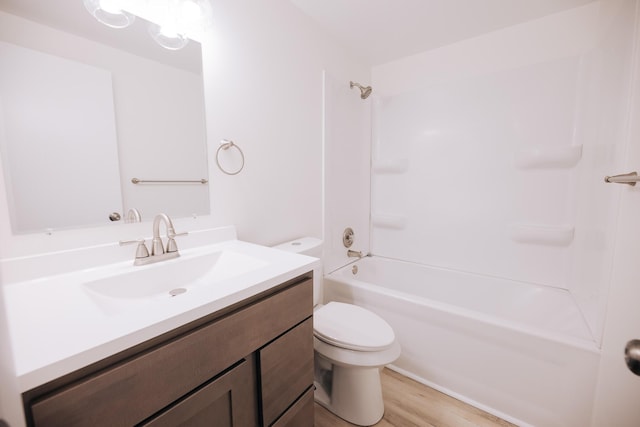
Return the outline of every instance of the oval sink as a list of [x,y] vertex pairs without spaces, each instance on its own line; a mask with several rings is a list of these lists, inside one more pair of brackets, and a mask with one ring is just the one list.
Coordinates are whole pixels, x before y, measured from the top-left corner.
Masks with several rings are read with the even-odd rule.
[[105,277],[84,283],[83,288],[91,298],[95,302],[108,313],[121,311],[152,300],[165,299],[187,295],[190,289],[214,285],[231,278],[239,276],[267,265],[264,260],[243,254],[227,250],[201,254],[191,254],[168,260],[142,266],[135,266],[129,265],[122,271],[117,271]]

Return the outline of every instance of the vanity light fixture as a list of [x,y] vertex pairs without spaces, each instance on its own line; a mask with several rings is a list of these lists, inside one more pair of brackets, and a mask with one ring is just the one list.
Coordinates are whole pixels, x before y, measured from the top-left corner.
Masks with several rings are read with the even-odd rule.
[[127,27],[133,23],[135,19],[134,15],[122,9],[121,4],[121,0],[83,0],[86,9],[100,22],[112,28],[123,28]]
[[167,0],[163,3],[157,4],[163,10],[157,22],[161,23],[152,22],[149,27],[149,32],[152,38],[161,46],[171,50],[177,50],[186,46],[190,36],[202,34],[211,22],[211,13],[209,0]]
[[212,13],[210,0],[155,0],[151,1],[139,0],[83,0],[85,7],[97,20],[113,28],[123,28],[133,23],[135,17],[134,13],[150,22],[148,31],[151,37],[162,47],[172,50],[179,50],[188,44],[189,37],[199,41],[201,36],[212,23]]
[[170,50],[180,50],[188,44],[188,38],[184,35],[177,32],[174,28],[166,26],[161,26],[154,23],[149,23],[149,33],[154,40],[161,46]]

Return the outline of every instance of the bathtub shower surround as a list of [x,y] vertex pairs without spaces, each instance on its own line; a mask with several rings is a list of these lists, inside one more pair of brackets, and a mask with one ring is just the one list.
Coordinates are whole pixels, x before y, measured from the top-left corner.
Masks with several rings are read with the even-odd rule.
[[623,0],[593,3],[374,67],[372,78],[371,210],[371,251],[377,257],[357,261],[360,273],[339,270],[329,276],[325,299],[357,303],[383,316],[397,332],[404,352],[395,365],[399,370],[521,425],[574,426],[590,424],[613,255],[615,221],[620,192],[601,179],[611,171],[622,170],[625,150],[624,132],[629,108],[636,1]]
[[568,292],[581,312],[595,346],[600,345],[612,251],[612,230],[619,192],[602,183],[607,170],[620,170],[624,152],[623,133],[630,90],[635,1],[594,3],[373,68],[373,84],[380,94],[373,105],[372,192],[372,252],[380,256],[544,286]]

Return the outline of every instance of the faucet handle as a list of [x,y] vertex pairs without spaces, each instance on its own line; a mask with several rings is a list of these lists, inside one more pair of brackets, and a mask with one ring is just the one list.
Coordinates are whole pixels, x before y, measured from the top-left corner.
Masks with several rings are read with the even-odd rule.
[[185,236],[189,234],[189,232],[175,233],[174,231],[173,233],[169,233],[168,237],[171,238],[183,236]]
[[145,243],[145,239],[140,238],[133,240],[123,240],[119,241],[120,246],[132,244],[138,244],[136,250],[135,259],[145,258],[149,257],[149,252],[147,248]]
[[166,253],[175,252],[179,251],[178,250],[177,245],[174,238],[177,237],[181,236],[185,236],[189,234],[188,232],[177,233],[173,232],[174,233],[169,233],[168,236],[166,248]]

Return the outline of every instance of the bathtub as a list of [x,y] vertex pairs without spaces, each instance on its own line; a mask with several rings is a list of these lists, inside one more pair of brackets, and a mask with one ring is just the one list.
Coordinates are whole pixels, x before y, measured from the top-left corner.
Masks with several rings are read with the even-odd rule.
[[402,347],[402,355],[390,368],[454,397],[520,426],[589,426],[599,359],[599,350],[569,292],[565,290],[437,268],[374,256],[364,258],[326,275],[324,279],[324,300],[347,302],[362,306],[380,315],[393,327]]

